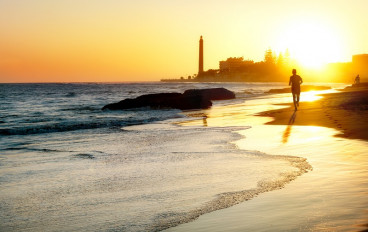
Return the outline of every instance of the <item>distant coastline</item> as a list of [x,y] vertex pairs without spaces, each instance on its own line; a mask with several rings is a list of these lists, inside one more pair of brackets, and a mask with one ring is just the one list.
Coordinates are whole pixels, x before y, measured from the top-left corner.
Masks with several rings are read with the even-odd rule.
[[230,57],[223,61],[219,61],[219,65],[218,69],[208,69],[206,72],[203,67],[204,60],[203,51],[203,38],[201,35],[199,42],[198,73],[186,77],[182,76],[177,79],[161,79],[160,82],[283,82],[288,81],[292,69],[297,68],[302,77],[306,75],[309,82],[339,82],[352,83],[354,79],[359,74],[362,80],[368,81],[368,54],[357,54],[352,56],[352,62],[338,63],[331,63],[326,65],[318,70],[311,70],[301,67],[296,60],[291,58],[288,50],[278,55],[270,48],[265,51],[264,60],[259,62],[256,62],[252,60],[247,60],[242,57]]
[[230,80],[210,79],[202,80],[190,79],[192,80],[184,79],[185,80],[177,79],[162,79],[159,81],[169,83],[198,83],[215,82],[223,83],[230,82],[240,82],[238,83],[246,82],[256,82],[254,83],[261,82],[284,82],[280,80],[267,81],[259,80],[258,81],[254,80],[253,81],[241,80],[234,79]]
[[286,82],[290,79],[288,74],[283,75],[279,74],[275,75],[268,75],[266,74],[262,75],[258,74],[240,75],[223,75],[219,74],[217,75],[208,75],[196,76],[195,78],[191,78],[183,79],[185,78],[175,79],[162,79],[159,81],[163,82],[184,83],[188,83],[195,82],[193,83],[210,82]]

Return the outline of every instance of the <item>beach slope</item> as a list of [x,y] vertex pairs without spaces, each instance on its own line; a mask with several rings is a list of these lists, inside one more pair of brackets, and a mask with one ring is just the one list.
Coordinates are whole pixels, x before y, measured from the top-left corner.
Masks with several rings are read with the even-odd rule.
[[[337,130],[340,132],[337,136],[353,139],[360,139],[368,141],[368,117],[365,116],[368,112],[368,88],[348,88],[340,92],[327,94],[324,94],[320,100],[309,102],[301,102],[299,108],[296,112],[290,102],[290,107],[271,111],[263,112],[258,115],[263,116],[271,117],[275,119],[267,124],[271,125],[291,125],[314,126],[320,126],[332,128]],[[300,98],[303,99],[303,92]]]

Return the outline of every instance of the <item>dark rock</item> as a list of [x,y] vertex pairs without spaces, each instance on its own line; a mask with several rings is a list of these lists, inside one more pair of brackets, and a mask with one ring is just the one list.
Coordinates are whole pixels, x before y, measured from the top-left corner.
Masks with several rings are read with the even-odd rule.
[[235,94],[231,91],[224,88],[213,88],[209,89],[194,89],[186,90],[183,95],[186,96],[201,96],[204,98],[211,100],[222,100],[233,99],[235,98]]
[[78,158],[89,159],[94,159],[95,157],[91,154],[82,153],[80,154],[73,155]]
[[231,99],[235,98],[235,94],[227,89],[221,88],[217,88],[213,89],[194,89],[185,91],[184,94],[178,93],[169,93],[149,94],[140,96],[134,99],[126,99],[119,102],[106,105],[101,109],[103,110],[107,109],[114,110],[119,110],[135,108],[144,107],[148,106],[154,108],[172,108],[184,110],[193,109],[204,109],[209,108],[212,104],[211,100],[220,100]]
[[177,109],[185,110],[194,109],[206,109],[212,106],[212,102],[208,99],[201,96],[188,96],[182,95],[181,97],[172,101],[171,102],[169,107]]
[[352,85],[345,88],[344,90],[359,89],[368,88],[368,82],[361,82],[363,83],[358,83],[352,84]]
[[154,108],[172,108],[184,110],[191,109],[201,109],[208,108],[213,105],[211,101],[200,96],[185,96],[180,93],[162,93],[158,94],[153,94],[143,95],[134,99],[126,99],[116,103],[109,104],[103,107],[102,110],[108,109],[113,110],[119,110],[135,108],[146,107],[148,106]]

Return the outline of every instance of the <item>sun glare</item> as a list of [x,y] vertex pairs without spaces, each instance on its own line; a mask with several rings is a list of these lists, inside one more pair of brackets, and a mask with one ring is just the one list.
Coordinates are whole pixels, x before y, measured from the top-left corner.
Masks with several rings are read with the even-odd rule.
[[325,63],[334,62],[342,58],[342,48],[340,38],[331,26],[325,25],[316,21],[300,21],[298,22],[294,22],[288,25],[280,35],[278,46],[280,50],[288,49],[292,58],[296,59],[298,63],[307,68],[312,68],[316,69],[321,68]]
[[318,100],[322,98],[322,96],[316,95],[321,92],[319,91],[310,91],[306,92],[303,92],[302,98],[304,102],[310,102]]

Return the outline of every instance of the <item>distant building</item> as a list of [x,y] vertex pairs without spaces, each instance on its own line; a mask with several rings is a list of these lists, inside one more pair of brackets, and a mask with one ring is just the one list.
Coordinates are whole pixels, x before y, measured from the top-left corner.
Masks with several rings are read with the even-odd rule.
[[203,66],[203,39],[201,35],[199,42],[199,61],[198,76],[200,76],[203,72],[204,71]]
[[368,54],[360,54],[356,55],[353,55],[352,58],[353,65],[363,65],[367,66],[368,64]]
[[352,71],[353,71],[355,75],[360,74],[360,76],[361,76],[366,79],[368,76],[368,54],[360,54],[356,55],[353,55],[352,58]]
[[353,68],[355,68],[361,70],[367,71],[368,67],[368,54],[360,54],[356,55],[353,55],[352,58],[352,62]]
[[327,65],[327,70],[329,74],[333,77],[335,81],[353,82],[353,79],[359,74],[360,77],[366,81],[367,81],[368,77],[368,54],[358,54],[352,56],[352,62],[331,63]]
[[255,63],[252,61],[246,60],[245,61],[243,57],[232,57],[230,58],[229,58],[225,61],[220,61],[219,64],[220,73],[232,73],[246,71],[246,68],[250,65]]

